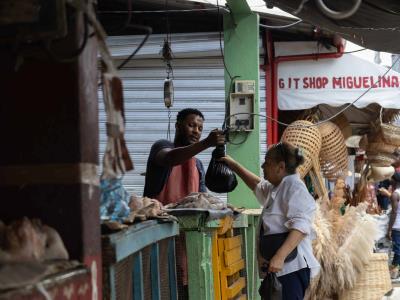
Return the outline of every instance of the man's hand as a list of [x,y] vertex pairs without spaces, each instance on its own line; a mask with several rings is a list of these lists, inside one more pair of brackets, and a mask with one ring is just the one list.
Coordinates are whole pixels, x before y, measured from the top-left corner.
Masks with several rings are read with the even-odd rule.
[[214,147],[218,145],[223,145],[225,142],[225,137],[222,130],[214,129],[214,131],[213,129],[205,140],[207,146],[210,147]]
[[269,266],[268,271],[274,273],[281,271],[283,267],[285,258],[280,256],[276,254],[272,257],[272,258],[270,262],[269,261]]

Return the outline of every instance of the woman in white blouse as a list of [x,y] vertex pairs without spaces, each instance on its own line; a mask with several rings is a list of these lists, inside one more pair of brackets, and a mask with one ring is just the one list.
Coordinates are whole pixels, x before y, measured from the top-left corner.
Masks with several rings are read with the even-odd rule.
[[[315,201],[308,191],[305,185],[296,172],[296,168],[303,163],[304,159],[299,149],[287,143],[279,143],[270,147],[265,157],[265,161],[262,165],[264,179],[257,176],[228,156],[221,159],[236,173],[240,176],[249,188],[253,190],[257,199],[263,207],[260,223],[260,234],[265,236],[288,232],[287,238],[268,262],[259,257],[260,275],[263,279],[268,272],[272,272],[276,274],[282,286],[282,300],[294,300],[303,299],[311,278],[319,272],[319,264],[313,255],[311,241],[312,223],[316,207]],[[297,249],[297,256],[289,262],[284,261],[294,249]],[[259,242],[258,249],[262,253],[264,249],[259,249]]]

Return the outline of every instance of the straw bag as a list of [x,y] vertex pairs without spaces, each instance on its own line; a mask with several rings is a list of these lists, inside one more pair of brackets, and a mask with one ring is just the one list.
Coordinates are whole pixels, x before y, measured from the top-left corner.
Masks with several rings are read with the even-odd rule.
[[358,279],[353,289],[344,291],[339,298],[341,300],[374,300],[381,299],[386,293],[392,289],[388,266],[388,257],[386,253],[373,253],[370,260],[369,264],[365,268],[365,269]]
[[287,127],[283,133],[281,140],[282,142],[286,142],[302,149],[304,158],[304,163],[297,168],[298,172],[302,178],[309,172],[312,166],[314,158],[319,156],[322,140],[321,135],[316,125],[312,127],[313,123],[303,120],[299,120],[294,122]]
[[400,146],[400,127],[397,126],[392,124],[387,123],[383,123],[382,118],[383,107],[382,109],[381,107],[380,114],[380,127],[384,141],[389,144],[397,146]]
[[339,177],[347,175],[348,165],[348,155],[344,137],[338,126],[332,122],[326,122],[319,125],[318,128],[321,134],[322,140],[322,145],[319,158],[320,160],[321,169],[323,176],[331,180],[337,179]]

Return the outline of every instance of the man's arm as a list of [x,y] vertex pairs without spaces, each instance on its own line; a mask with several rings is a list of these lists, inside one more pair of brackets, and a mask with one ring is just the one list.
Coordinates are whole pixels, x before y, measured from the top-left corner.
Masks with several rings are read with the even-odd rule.
[[173,166],[181,164],[186,161],[203,151],[210,147],[225,143],[225,138],[221,131],[216,130],[210,132],[209,136],[201,141],[187,146],[174,148],[164,148],[157,153],[155,157],[155,162],[160,165],[165,166]]

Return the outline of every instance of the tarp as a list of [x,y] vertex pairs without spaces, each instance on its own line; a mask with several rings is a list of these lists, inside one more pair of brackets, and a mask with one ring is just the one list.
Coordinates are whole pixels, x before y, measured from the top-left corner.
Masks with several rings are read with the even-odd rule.
[[359,108],[364,108],[372,103],[376,103],[383,107],[388,108],[400,109],[400,73],[391,70],[385,75],[387,68],[373,63],[349,54],[345,54],[340,58],[311,60],[288,62],[281,62],[278,66],[278,106],[280,110],[296,110],[307,109],[320,104],[326,104],[336,107],[351,103],[363,94],[368,88],[372,87],[372,89],[353,105]]

